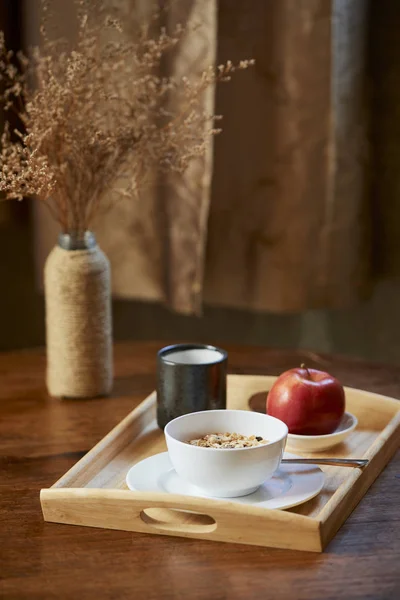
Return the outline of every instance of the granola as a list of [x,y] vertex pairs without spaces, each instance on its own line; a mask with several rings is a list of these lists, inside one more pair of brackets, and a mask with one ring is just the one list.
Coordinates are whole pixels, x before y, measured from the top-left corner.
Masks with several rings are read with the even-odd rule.
[[189,440],[187,443],[191,445],[210,448],[243,448],[259,446],[267,444],[269,442],[260,436],[253,435],[247,436],[236,433],[228,433],[213,433],[203,436],[202,438]]

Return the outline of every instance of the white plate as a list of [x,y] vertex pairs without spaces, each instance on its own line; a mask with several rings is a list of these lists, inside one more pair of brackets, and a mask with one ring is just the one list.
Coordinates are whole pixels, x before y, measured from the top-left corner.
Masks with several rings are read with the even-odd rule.
[[305,453],[322,452],[343,442],[357,426],[358,422],[356,416],[348,412],[345,412],[341,421],[338,427],[333,433],[324,435],[310,435],[288,434],[287,443],[287,448],[297,453]]
[[[323,472],[316,465],[281,465],[279,470],[253,494],[234,498],[229,498],[229,502],[256,505],[263,508],[274,509],[287,509],[303,503],[317,495],[322,489],[325,477]],[[201,497],[207,497],[199,489],[181,479],[173,468],[167,451],[147,458],[133,466],[127,473],[126,482],[131,491],[149,491],[169,493]],[[285,453],[285,458],[295,458],[295,456]]]

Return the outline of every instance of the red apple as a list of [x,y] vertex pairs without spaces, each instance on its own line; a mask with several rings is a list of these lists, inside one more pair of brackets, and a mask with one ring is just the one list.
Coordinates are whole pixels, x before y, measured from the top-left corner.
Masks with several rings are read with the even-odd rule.
[[267,398],[267,413],[285,422],[289,429],[289,433],[307,435],[322,435],[332,433],[338,426],[344,413],[345,405],[345,396],[343,387],[337,379],[325,372],[314,369],[309,369],[303,366],[289,370],[280,375],[269,392]]

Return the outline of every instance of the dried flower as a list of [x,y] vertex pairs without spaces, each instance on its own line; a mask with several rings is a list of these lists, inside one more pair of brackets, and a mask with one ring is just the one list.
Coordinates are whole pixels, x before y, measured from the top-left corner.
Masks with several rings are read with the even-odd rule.
[[[151,27],[141,26],[132,39],[126,36],[118,19],[108,14],[102,2],[89,12],[86,0],[76,0],[78,11],[78,35],[75,47],[70,50],[62,39],[50,39],[48,31],[50,9],[48,0],[42,0],[43,18],[41,29],[43,43],[28,58],[21,54],[15,55],[6,49],[4,35],[0,32],[0,70],[1,98],[5,111],[15,111],[24,127],[12,132],[7,124],[1,137],[0,166],[0,190],[9,198],[37,197],[48,206],[64,232],[82,232],[88,228],[101,202],[109,195],[131,196],[147,183],[148,174],[153,170],[183,172],[193,158],[204,154],[209,140],[221,130],[214,126],[217,116],[203,112],[202,97],[207,88],[219,81],[228,81],[235,70],[248,68],[255,61],[242,61],[236,66],[229,61],[215,69],[212,65],[194,80],[184,77],[179,81],[161,76],[161,62],[164,56],[178,44],[185,31],[181,26],[169,33],[161,27],[154,36],[154,21]],[[171,111],[167,101],[172,93],[179,97],[178,112]]]

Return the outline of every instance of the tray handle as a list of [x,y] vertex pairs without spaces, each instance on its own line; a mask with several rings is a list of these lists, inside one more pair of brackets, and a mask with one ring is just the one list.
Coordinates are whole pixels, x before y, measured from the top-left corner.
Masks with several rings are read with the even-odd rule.
[[44,517],[46,521],[141,532],[237,542],[260,545],[275,545],[279,543],[280,547],[299,548],[321,551],[319,536],[319,522],[306,516],[275,510],[267,511],[259,507],[237,504],[227,501],[160,493],[136,492],[125,490],[74,488],[53,488],[41,490],[41,503]]

